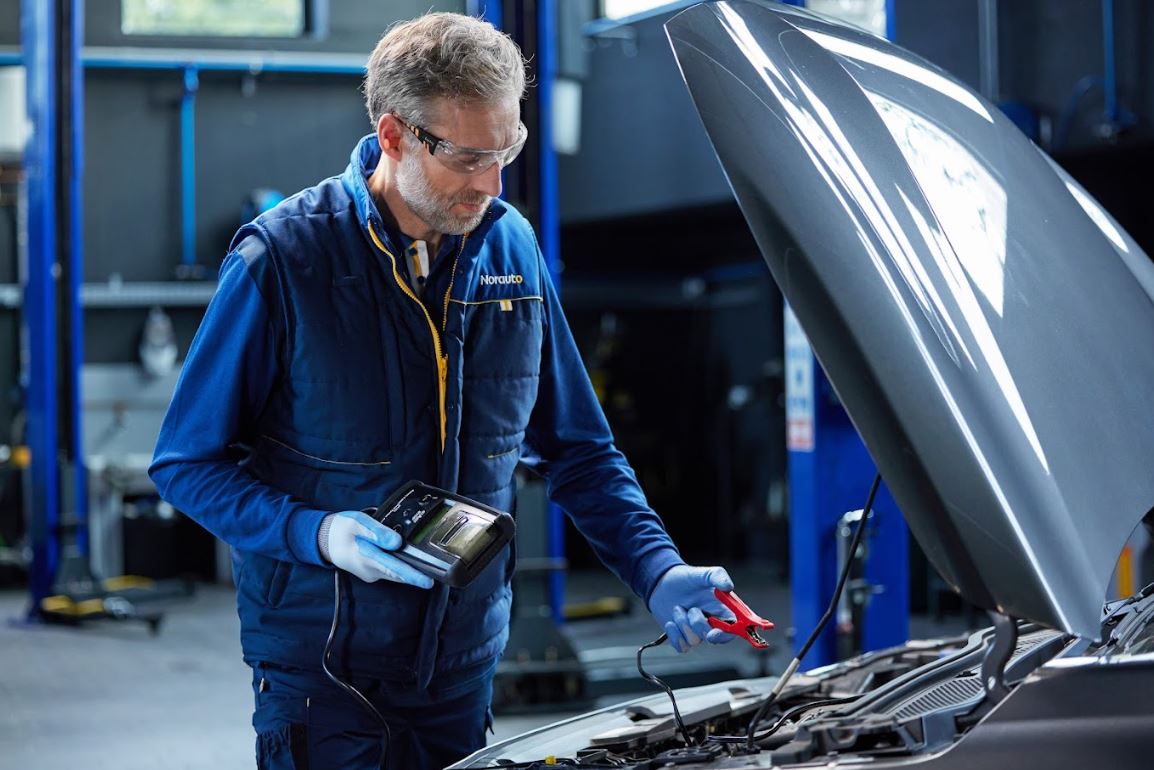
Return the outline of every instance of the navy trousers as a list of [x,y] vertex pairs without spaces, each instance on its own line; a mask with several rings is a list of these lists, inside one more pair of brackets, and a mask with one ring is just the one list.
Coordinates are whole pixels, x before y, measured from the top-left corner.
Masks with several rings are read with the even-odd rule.
[[[322,671],[295,670],[262,665],[253,668],[254,709],[253,724],[256,734],[257,770],[379,770],[383,732],[378,721],[350,695],[331,682]],[[350,682],[375,705],[389,725],[391,736],[388,761],[389,770],[440,770],[485,746],[485,731],[491,727],[492,672],[473,685],[439,693],[407,691],[377,680],[354,680]]]

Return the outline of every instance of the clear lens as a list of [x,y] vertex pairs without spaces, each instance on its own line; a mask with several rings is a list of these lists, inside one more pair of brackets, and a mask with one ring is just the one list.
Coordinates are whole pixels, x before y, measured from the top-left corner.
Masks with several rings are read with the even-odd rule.
[[520,153],[527,139],[527,130],[523,124],[519,124],[518,140],[510,147],[499,150],[481,150],[466,148],[457,148],[447,141],[441,143],[434,154],[446,167],[458,173],[477,174],[487,170],[497,163],[502,168],[513,162]]

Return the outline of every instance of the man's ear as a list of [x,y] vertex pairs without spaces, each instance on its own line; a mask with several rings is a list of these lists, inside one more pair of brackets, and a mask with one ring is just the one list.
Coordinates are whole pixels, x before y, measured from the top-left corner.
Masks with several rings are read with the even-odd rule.
[[379,118],[376,128],[376,134],[383,154],[398,162],[401,158],[401,142],[404,128],[393,114],[384,114]]

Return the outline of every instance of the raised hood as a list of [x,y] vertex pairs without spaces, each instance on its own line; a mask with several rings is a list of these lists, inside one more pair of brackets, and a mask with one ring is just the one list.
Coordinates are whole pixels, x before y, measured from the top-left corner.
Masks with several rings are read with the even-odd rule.
[[1023,136],[996,108],[944,71],[882,39],[776,3],[734,0],[692,7],[665,25],[683,76],[744,215],[776,279],[922,547],[943,577],[972,603],[1091,638],[1098,638],[1103,600],[1120,548],[1154,500],[1154,268],[1139,247],[1085,191]]

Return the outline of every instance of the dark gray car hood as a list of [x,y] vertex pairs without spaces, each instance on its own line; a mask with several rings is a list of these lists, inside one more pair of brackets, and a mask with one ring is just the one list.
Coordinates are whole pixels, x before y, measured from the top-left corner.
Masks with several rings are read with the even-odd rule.
[[946,581],[979,606],[1097,639],[1103,600],[1118,553],[1140,518],[1154,503],[1154,270],[1145,254],[1084,190],[1023,136],[997,109],[950,75],[882,39],[776,4],[737,0],[692,7],[665,25],[688,88],[759,247],[919,542]]

